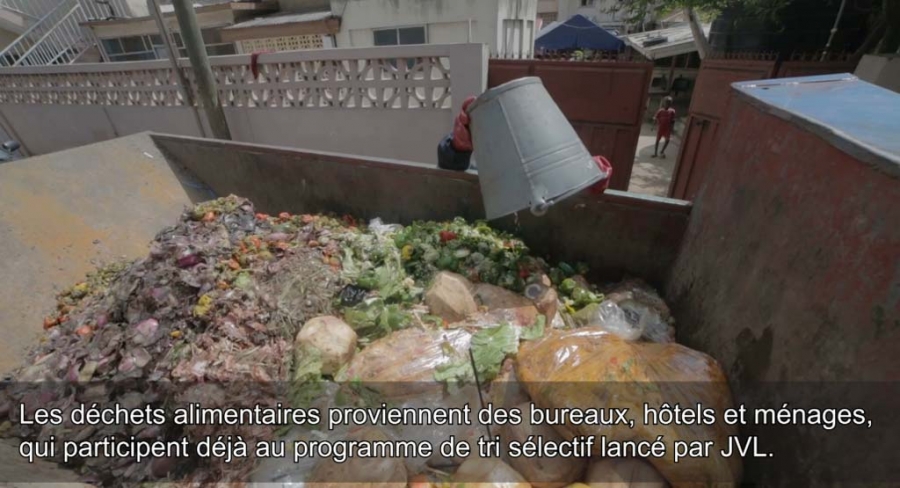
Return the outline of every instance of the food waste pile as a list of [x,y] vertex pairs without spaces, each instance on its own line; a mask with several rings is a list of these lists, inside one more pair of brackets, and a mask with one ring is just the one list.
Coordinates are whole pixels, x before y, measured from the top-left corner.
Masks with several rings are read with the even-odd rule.
[[[193,424],[35,425],[21,422],[19,404],[28,417],[38,408],[74,409],[77,404],[119,405],[123,408],[161,407],[168,410],[191,405],[215,407],[375,405],[431,406],[480,405],[593,409],[612,405],[638,409],[646,401],[730,407],[731,398],[721,370],[714,359],[674,343],[675,329],[668,307],[653,289],[637,279],[598,287],[583,278],[588,271],[582,264],[550,263],[531,254],[523,241],[478,221],[418,222],[406,227],[348,217],[257,213],[250,201],[234,196],[198,204],[157,235],[144,259],[102,267],[59,294],[56,312],[44,320],[45,335],[0,395],[0,436],[19,439],[100,440],[110,436],[166,440],[240,434],[245,441],[282,438],[415,439],[438,443],[451,435],[476,441],[485,428],[391,428],[372,426],[325,432],[309,426],[228,426]],[[493,480],[551,487],[577,483],[637,479],[676,486],[684,481],[735,482],[740,476],[740,462],[722,458],[688,459],[676,464],[664,459],[605,459],[595,455],[541,459],[384,459],[359,465],[322,460],[296,464],[290,457],[257,459],[252,455],[226,463],[216,459],[85,457],[66,464],[88,482],[107,486],[178,480],[202,483],[252,480],[283,483],[365,481],[400,485]],[[615,439],[722,439],[732,432],[721,426],[662,426],[532,425],[494,426],[503,439],[570,439],[576,435],[595,435]],[[633,385],[611,395],[609,383]]]

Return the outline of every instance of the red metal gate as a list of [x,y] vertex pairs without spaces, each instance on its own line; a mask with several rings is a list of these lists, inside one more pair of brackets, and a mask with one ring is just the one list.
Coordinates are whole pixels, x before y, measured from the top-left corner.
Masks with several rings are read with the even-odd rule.
[[710,158],[718,141],[720,121],[728,109],[732,94],[731,84],[740,81],[805,76],[853,71],[854,67],[850,60],[833,60],[822,62],[799,58],[779,62],[772,56],[760,54],[752,56],[758,59],[708,59],[703,61],[695,85],[682,145],[669,190],[669,197],[690,200],[695,197],[709,168]]
[[771,78],[775,68],[775,60],[739,60],[718,59],[703,61],[695,85],[689,111],[689,118],[682,138],[683,142],[670,186],[669,197],[689,200],[693,199],[699,189],[700,182],[708,167],[713,148],[717,142],[721,117],[725,114],[731,97],[731,84],[740,81]]
[[494,87],[511,80],[527,76],[536,76],[541,78],[548,91],[577,132],[591,153],[607,157],[613,165],[615,171],[609,188],[627,191],[630,179],[640,132],[642,115],[645,108],[653,67],[650,63],[615,61],[558,61],[536,60],[502,60],[496,59],[489,62],[488,87]]

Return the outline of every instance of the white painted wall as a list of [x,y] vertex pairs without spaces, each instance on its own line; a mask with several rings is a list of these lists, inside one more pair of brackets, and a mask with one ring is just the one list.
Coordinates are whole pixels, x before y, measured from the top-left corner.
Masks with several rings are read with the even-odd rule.
[[[337,61],[348,66],[366,62],[375,68],[386,59],[447,59],[450,82],[443,78],[398,80],[400,97],[394,107],[353,105],[315,106],[250,105],[247,99],[232,103],[225,102],[225,112],[234,140],[436,164],[436,144],[451,130],[454,117],[467,97],[484,92],[487,80],[487,58],[484,46],[475,44],[458,44],[355,49],[325,49],[266,54],[259,57],[261,77],[255,81],[246,71],[250,56],[221,56],[210,59],[217,76],[231,75],[233,84],[221,86],[223,100],[229,100],[228,90],[240,92],[254,100],[264,99],[273,84],[294,94],[309,87],[326,86],[331,97],[358,86],[358,80],[336,75],[330,70],[309,75],[317,79],[309,81],[267,81],[268,77],[301,65],[311,73],[319,66]],[[35,155],[58,151],[149,130],[182,135],[202,136],[191,107],[172,103],[168,96],[177,91],[168,61],[88,64],[43,67],[9,68],[0,71],[0,128],[22,143],[27,154]],[[440,106],[408,107],[403,97],[410,96],[406,88],[413,88],[418,96],[428,97],[429,87],[448,86],[451,98]],[[47,86],[47,80],[65,81],[67,75],[80,89],[75,100],[67,100],[67,95]],[[373,81],[373,88],[361,87],[378,100],[378,89],[385,81]],[[40,97],[14,98],[23,91]],[[189,60],[181,59],[181,69],[190,70]]]
[[620,12],[611,13],[611,9],[621,3],[617,0],[592,0],[591,5],[587,6],[582,6],[582,0],[558,0],[558,14],[559,20],[566,20],[574,15],[579,14],[584,16],[605,28],[622,29],[625,27],[625,23],[624,14]]
[[866,55],[861,60],[855,72],[856,76],[863,80],[871,83],[894,91],[900,93],[900,55]]
[[330,9],[330,0],[279,0],[279,7],[281,11],[294,12],[311,12],[326,11]]
[[120,15],[126,15],[130,17],[140,17],[147,16],[150,14],[146,0],[123,0],[124,4],[127,5],[128,11],[124,13],[116,12]]
[[535,23],[537,16],[537,2],[525,0],[499,0],[498,7],[499,28],[498,33],[498,48],[496,52],[502,56],[529,57],[533,54],[535,31]]
[[[342,18],[341,31],[336,35],[337,47],[366,47],[374,45],[374,31],[381,28],[425,26],[427,42],[431,44],[472,42],[486,44],[491,53],[503,55],[509,49],[517,53],[524,51],[530,53],[533,46],[533,28],[538,0],[331,0],[332,12]],[[514,34],[518,44],[509,47],[503,42],[505,30],[516,29],[516,24],[520,25]],[[524,39],[518,32],[524,32]]]
[[14,32],[13,32],[0,28],[0,50],[8,46],[20,36]]
[[538,0],[537,5],[537,13],[557,13],[559,9],[558,0]]

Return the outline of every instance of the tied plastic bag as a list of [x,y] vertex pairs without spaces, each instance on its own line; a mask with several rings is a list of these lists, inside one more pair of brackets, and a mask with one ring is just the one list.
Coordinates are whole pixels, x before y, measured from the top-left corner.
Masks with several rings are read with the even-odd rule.
[[[587,459],[570,456],[560,456],[546,457],[541,456],[532,458],[520,457],[508,459],[509,465],[519,472],[534,488],[560,488],[579,480],[587,464]],[[527,416],[521,424],[506,424],[502,426],[500,438],[507,442],[514,441],[522,443],[530,439],[540,438],[552,442],[560,442],[564,440],[551,426],[542,424],[533,424]],[[531,404],[527,402],[515,406],[522,412],[528,412]]]
[[435,367],[455,360],[458,351],[467,351],[473,335],[464,329],[438,330],[433,331],[416,328],[410,328],[395,332],[388,336],[377,340],[355,355],[341,379],[356,381],[380,394],[387,400],[401,400],[415,397],[441,395],[444,385],[434,379]]
[[[601,328],[583,328],[568,332],[552,331],[542,340],[524,343],[519,351],[516,370],[519,378],[538,407],[552,410],[571,408],[586,410],[605,408],[629,408],[629,417],[635,421],[633,430],[628,424],[590,425],[563,419],[553,427],[566,439],[578,435],[605,437],[607,441],[641,441],[653,443],[661,436],[666,448],[667,456],[648,460],[676,488],[695,485],[731,486],[739,481],[741,474],[741,461],[739,457],[723,458],[718,449],[711,449],[709,458],[685,457],[674,463],[674,441],[714,441],[716,446],[728,446],[728,436],[737,436],[737,429],[720,421],[707,425],[702,422],[663,425],[643,424],[644,403],[658,410],[663,404],[696,410],[698,405],[715,410],[715,418],[720,420],[724,409],[732,407],[732,398],[725,376],[717,362],[709,356],[674,343],[663,344],[625,341]],[[602,455],[601,444],[597,443],[594,448],[594,455]]]
[[429,459],[413,458],[406,458],[406,465],[409,473],[419,473],[425,470],[426,465],[442,468],[462,464],[466,459],[462,457],[444,457],[440,451],[440,445],[452,437],[459,441],[468,443],[473,456],[478,454],[477,442],[480,438],[487,435],[485,426],[479,422],[479,416],[482,409],[477,388],[473,385],[467,385],[453,392],[448,392],[438,399],[432,398],[417,398],[403,403],[399,408],[430,409],[462,409],[467,404],[471,409],[470,421],[472,425],[457,425],[453,424],[443,425],[401,425],[397,427],[398,433],[398,438],[408,441],[420,442],[427,441],[433,446],[433,454]]

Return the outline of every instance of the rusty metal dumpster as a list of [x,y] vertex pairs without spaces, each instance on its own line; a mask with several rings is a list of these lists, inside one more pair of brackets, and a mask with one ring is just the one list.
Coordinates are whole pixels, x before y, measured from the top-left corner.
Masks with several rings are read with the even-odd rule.
[[[587,261],[598,279],[616,279],[631,273],[664,287],[676,317],[679,341],[719,359],[728,375],[737,403],[768,406],[797,401],[822,407],[872,406],[873,428],[834,435],[792,424],[775,431],[744,428],[744,434],[759,434],[775,458],[746,460],[745,481],[766,486],[828,485],[843,482],[875,483],[900,480],[896,460],[898,395],[900,339],[900,208],[900,97],[845,76],[736,83],[736,98],[725,118],[710,174],[695,203],[609,191],[600,198],[586,195],[562,202],[541,219],[524,214],[499,221],[497,225],[520,234],[537,253],[555,259]],[[476,177],[384,160],[155,134],[144,134],[121,140],[0,166],[0,244],[15,257],[0,260],[4,290],[0,304],[4,327],[3,358],[19,352],[37,331],[54,286],[64,286],[80,278],[92,259],[125,254],[137,257],[160,224],[174,219],[183,205],[231,193],[251,198],[262,212],[336,212],[405,223],[418,219],[480,218],[483,214]]]
[[[0,245],[7,253],[0,261],[0,278],[5,291],[0,296],[0,321],[9,331],[0,345],[0,372],[13,368],[41,329],[41,321],[55,292],[81,279],[98,261],[109,261],[123,255],[134,259],[146,254],[147,246],[157,231],[177,219],[185,205],[235,193],[251,199],[261,211],[276,214],[283,211],[298,213],[334,212],[394,222],[451,219],[457,215],[471,219],[484,217],[477,177],[407,163],[327,153],[155,134],[141,134],[0,166]],[[689,202],[611,191],[601,197],[585,196],[564,201],[558,210],[541,219],[523,214],[498,221],[497,225],[521,234],[539,254],[589,263],[598,278],[618,279],[628,272],[660,284],[674,261],[690,210]]]
[[[678,311],[680,341],[718,357],[728,372],[738,402],[760,403],[774,386],[795,388],[808,396],[838,382],[853,390],[843,402],[889,390],[895,396],[884,400],[896,407],[896,384],[900,376],[900,225],[900,96],[847,75],[829,75],[804,78],[734,83],[735,93],[707,177],[695,203],[685,240],[668,282],[667,295]],[[788,482],[804,464],[809,479],[867,482],[897,480],[897,472],[889,476],[883,468],[893,462],[867,453],[881,453],[876,445],[860,456],[854,455],[851,439],[812,434],[798,429],[778,434],[778,448],[796,451],[798,457],[746,464],[748,477],[768,486]]]

